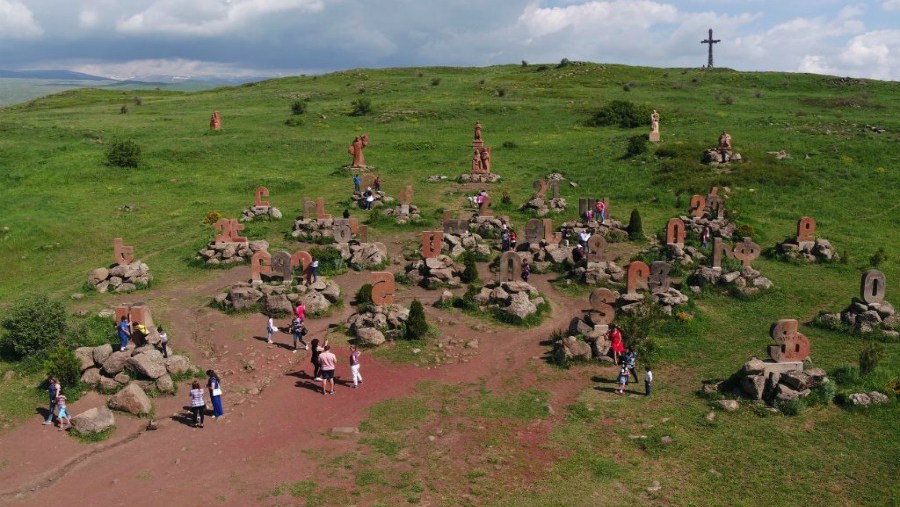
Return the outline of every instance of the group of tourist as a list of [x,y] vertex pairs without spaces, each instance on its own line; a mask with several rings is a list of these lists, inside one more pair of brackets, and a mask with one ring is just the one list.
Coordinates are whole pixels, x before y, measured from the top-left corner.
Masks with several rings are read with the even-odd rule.
[[66,397],[62,392],[62,387],[57,377],[51,375],[48,379],[48,386],[49,402],[48,413],[42,425],[52,425],[55,414],[59,425],[57,430],[63,431],[71,426],[70,418],[68,414],[66,402]]
[[602,224],[605,220],[606,205],[605,201],[601,200],[597,200],[595,205],[593,209],[589,208],[585,211],[582,218],[587,222],[595,219]]
[[[206,406],[204,392],[198,380],[193,380],[189,395],[193,426],[199,428],[203,428],[205,418]],[[206,385],[213,411],[212,417],[217,420],[224,416],[224,412],[221,398],[223,393],[221,386],[221,382],[217,374],[212,370],[206,370],[207,381]]]
[[[116,326],[116,330],[119,341],[119,351],[126,351],[130,341],[137,347],[144,345],[150,332],[143,323],[136,321],[131,321],[129,316],[122,316],[119,323]],[[157,327],[157,332],[160,339],[159,346],[161,352],[164,358],[168,358],[168,337],[161,325]]]
[[[611,342],[610,349],[613,355],[613,362],[621,368],[617,377],[618,387],[614,393],[621,395],[625,394],[625,388],[632,374],[636,383],[640,380],[636,369],[637,353],[633,346],[625,347],[622,335],[621,330],[616,324],[611,324],[605,337]],[[648,364],[645,374],[645,395],[650,397],[653,378],[653,372]]]

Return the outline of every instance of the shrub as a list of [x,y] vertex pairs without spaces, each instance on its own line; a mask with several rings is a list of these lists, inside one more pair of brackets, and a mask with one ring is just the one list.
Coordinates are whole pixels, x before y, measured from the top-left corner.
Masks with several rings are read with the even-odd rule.
[[642,154],[647,152],[647,145],[648,143],[647,136],[643,135],[636,135],[629,138],[626,149],[626,156],[631,157]]
[[505,97],[505,96],[507,92],[506,88],[498,88],[495,92],[495,94],[499,97]]
[[652,370],[652,366],[655,362],[659,351],[659,347],[656,341],[652,337],[648,337],[635,344],[635,351],[641,364],[647,368]]
[[301,115],[305,113],[307,108],[307,104],[303,101],[297,100],[291,103],[291,111],[293,115]]
[[432,78],[431,82],[431,86],[437,86],[440,84],[441,80],[441,78]]
[[355,298],[355,302],[357,306],[367,305],[372,303],[372,291],[373,285],[368,283],[361,286],[356,293]]
[[116,167],[130,167],[134,168],[138,167],[141,154],[141,148],[132,140],[114,140],[107,150],[106,157],[108,165]]
[[61,302],[52,300],[46,295],[39,295],[24,300],[12,308],[2,322],[2,328],[6,331],[0,340],[1,348],[7,350],[17,357],[22,357],[34,354],[44,350],[64,336],[67,330],[67,320],[65,308]]
[[543,72],[549,69],[550,68],[546,65],[538,65],[540,66],[536,67],[535,72]]
[[79,383],[81,376],[81,363],[72,350],[63,344],[58,344],[48,355],[45,363],[45,367],[47,374],[57,377],[63,386],[75,386]]
[[735,100],[733,96],[729,95],[724,98],[724,103],[727,105],[731,105],[733,104]]
[[210,210],[206,215],[203,222],[205,224],[213,224],[217,222],[222,218],[221,213],[215,210]]
[[345,272],[347,268],[340,251],[332,247],[316,247],[310,249],[310,253],[313,258],[319,260],[319,267],[318,274],[325,276],[333,276]]
[[364,116],[369,114],[372,112],[372,108],[370,99],[366,98],[360,98],[352,101],[351,103],[352,107],[351,116]]
[[123,104],[120,108],[120,114],[124,114],[123,115],[128,113],[128,106]]
[[502,147],[506,149],[513,149],[518,148],[518,146],[515,142],[511,141],[505,141],[502,143]]
[[473,283],[479,279],[475,257],[471,252],[466,252],[463,256],[464,269],[459,279],[464,283]]
[[887,256],[885,251],[883,247],[880,247],[872,256],[870,259],[870,266],[874,268],[878,268],[881,264],[887,260]]
[[528,62],[526,60],[522,60],[521,62],[521,66],[523,67],[527,67],[528,66]]
[[735,232],[736,236],[741,237],[751,237],[751,238],[755,236],[755,229],[751,226],[747,224],[742,224],[735,228]]
[[572,62],[567,58],[562,58],[560,62],[556,67],[557,68],[563,68],[572,65]]
[[616,125],[622,128],[633,128],[645,125],[649,121],[649,117],[652,112],[648,107],[637,105],[629,101],[615,100],[605,106],[600,110],[587,122],[588,126],[609,126]]
[[869,340],[864,343],[859,359],[859,370],[862,375],[868,374],[875,370],[878,364],[885,355],[885,350],[883,344]]
[[510,196],[507,191],[503,191],[502,193],[501,200],[501,204],[508,205],[512,204],[512,201]]
[[645,236],[643,234],[641,217],[637,209],[633,209],[631,212],[629,223],[627,227],[627,231],[631,239],[641,239]]
[[134,104],[138,106],[142,106],[143,105],[143,101],[142,97],[136,96],[134,96],[133,99]]
[[405,338],[412,340],[423,337],[428,331],[428,327],[424,311],[424,307],[418,299],[414,299],[410,307],[410,312],[409,317],[406,323],[406,329]]
[[631,86],[628,84],[624,84],[622,88],[624,92],[630,92],[631,90]]
[[[628,346],[641,347],[642,342],[648,339],[651,333],[655,331],[662,323],[664,315],[660,307],[649,299],[645,299],[638,304],[632,312],[623,316],[619,321],[619,325],[622,331],[624,340]],[[656,348],[654,344],[653,351],[655,352]]]
[[301,126],[305,123],[303,119],[298,117],[289,117],[284,123],[286,126],[293,127]]

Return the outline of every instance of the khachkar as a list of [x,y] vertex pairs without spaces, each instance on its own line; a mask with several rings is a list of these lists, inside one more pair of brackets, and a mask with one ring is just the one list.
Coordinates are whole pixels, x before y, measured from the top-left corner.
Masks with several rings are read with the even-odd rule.
[[375,346],[383,344],[387,340],[397,340],[403,337],[405,327],[404,323],[408,320],[410,309],[401,305],[396,302],[396,294],[397,286],[393,274],[385,271],[378,271],[370,273],[371,297],[371,303],[360,304],[352,314],[346,319],[346,325],[349,332],[354,335],[358,344],[369,346]]
[[205,248],[199,251],[196,260],[203,262],[207,265],[214,266],[230,265],[247,261],[255,252],[268,250],[269,244],[264,240],[257,240],[251,241],[246,237],[239,235],[245,226],[236,219],[220,218],[214,225],[215,236],[213,240],[209,242]]
[[558,173],[552,173],[545,179],[535,180],[532,185],[535,192],[530,200],[521,206],[521,211],[528,211],[533,210],[538,217],[544,217],[551,211],[558,213],[564,211],[567,206],[566,200],[560,196],[560,183],[563,179],[562,175]]
[[[804,371],[804,361],[808,360],[810,353],[810,340],[799,331],[799,322],[794,319],[782,319],[771,325],[770,336],[775,343],[768,347],[769,359],[764,361],[754,357],[743,366],[732,378],[732,384],[738,384],[745,395],[754,400],[764,400],[768,402],[790,402],[810,395],[813,390],[829,382],[824,371],[820,368],[814,368]],[[707,385],[706,391],[723,391],[728,383],[723,382]],[[729,409],[723,402],[722,406]]]
[[[771,251],[772,256],[785,260],[799,260],[807,262],[835,262],[840,260],[840,256],[835,252],[830,242],[823,238],[816,238],[815,234],[816,228],[816,221],[811,216],[804,216],[798,221],[796,237],[787,237],[783,242],[777,244]],[[767,255],[771,252],[766,251]]]
[[741,154],[734,151],[732,145],[732,139],[729,133],[724,130],[719,138],[717,147],[708,149],[704,153],[702,159],[702,163],[713,165],[735,161],[736,162],[742,161]]
[[492,147],[485,146],[482,134],[482,126],[480,122],[476,121],[474,128],[474,137],[471,145],[473,152],[471,172],[460,176],[459,181],[463,183],[493,183],[500,179],[499,175],[491,172],[491,155]]
[[319,197],[314,200],[304,199],[304,213],[295,220],[291,236],[298,241],[318,243],[336,243],[335,247],[340,253],[342,259],[355,269],[371,269],[384,264],[388,261],[386,245],[380,242],[369,242],[368,235],[368,226],[359,224],[357,218],[335,218],[331,215],[326,213],[324,198]]
[[114,251],[114,263],[107,268],[98,268],[89,273],[87,281],[88,285],[98,292],[105,293],[110,291],[118,293],[129,292],[149,286],[153,278],[148,266],[144,262],[134,260],[134,246],[125,246],[122,238],[115,238],[113,243]]
[[660,116],[656,110],[653,110],[653,112],[651,115],[651,129],[649,133],[648,138],[650,142],[660,142],[660,135],[659,124]]
[[266,187],[261,186],[256,189],[255,194],[254,204],[242,212],[242,217],[238,220],[241,222],[248,222],[257,219],[278,219],[282,218],[282,214],[279,209],[271,205],[269,201],[264,199],[269,197],[270,193]]
[[882,272],[874,269],[870,269],[862,274],[860,286],[860,294],[858,298],[854,298],[846,309],[839,313],[822,313],[816,318],[816,322],[828,328],[839,329],[847,325],[856,332],[866,334],[876,332],[895,339],[900,336],[900,316],[889,302],[885,300],[886,278]]
[[227,311],[245,311],[258,307],[263,314],[290,314],[297,303],[304,303],[308,317],[326,314],[333,304],[341,299],[341,289],[337,283],[327,277],[316,274],[314,281],[312,264],[314,259],[309,252],[301,250],[293,253],[285,251],[268,252],[260,251],[253,254],[250,264],[251,279],[247,282],[237,284],[222,290],[214,298],[216,305],[221,309]]

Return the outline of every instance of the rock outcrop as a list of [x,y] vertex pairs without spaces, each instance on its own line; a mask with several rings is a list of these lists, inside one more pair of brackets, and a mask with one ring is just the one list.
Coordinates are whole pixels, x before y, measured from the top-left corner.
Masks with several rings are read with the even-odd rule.
[[268,251],[269,245],[267,241],[263,240],[255,240],[246,242],[226,242],[218,243],[214,241],[209,243],[206,248],[200,250],[196,258],[208,265],[226,265],[238,263],[242,263],[250,259],[255,252],[260,251]]
[[88,285],[100,293],[113,292],[119,293],[130,292],[148,286],[153,278],[149,268],[146,264],[140,261],[136,261],[129,264],[119,265],[115,265],[109,268],[98,268],[93,270],[88,276],[87,281]]

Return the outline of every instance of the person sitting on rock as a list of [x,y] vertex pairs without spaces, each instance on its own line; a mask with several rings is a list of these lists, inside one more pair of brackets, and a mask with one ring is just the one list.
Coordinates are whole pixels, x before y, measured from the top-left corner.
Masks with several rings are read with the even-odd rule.
[[140,347],[146,343],[146,338],[150,335],[149,331],[142,323],[135,321],[133,327],[132,338],[134,342],[136,347]]
[[572,252],[573,263],[577,266],[584,260],[585,256],[583,247],[579,244],[580,245],[576,245]]
[[521,276],[523,281],[528,282],[531,272],[530,264],[526,261],[523,261],[522,266]]

